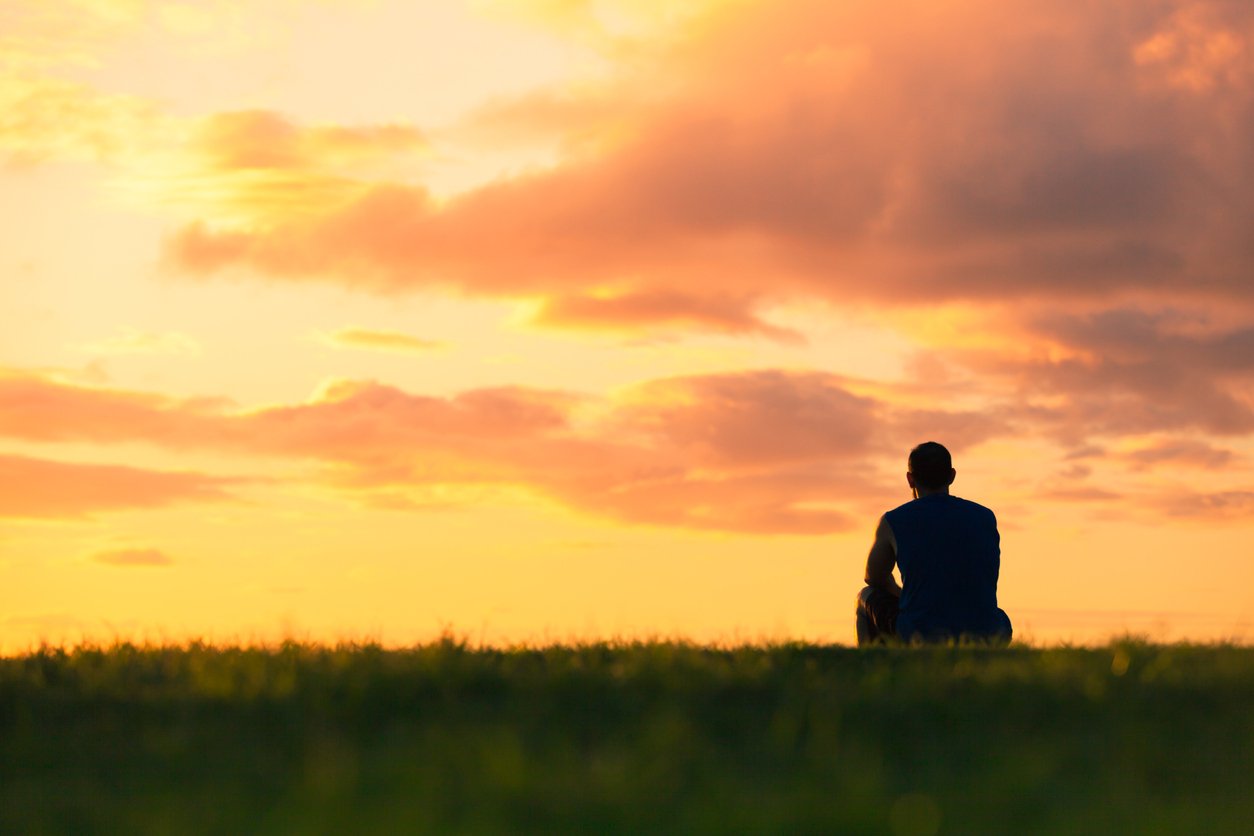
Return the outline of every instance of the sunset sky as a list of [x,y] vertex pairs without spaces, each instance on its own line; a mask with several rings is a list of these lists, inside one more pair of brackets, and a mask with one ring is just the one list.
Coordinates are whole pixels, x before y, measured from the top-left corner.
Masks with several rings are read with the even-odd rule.
[[0,652],[45,640],[425,640],[445,630],[492,643],[674,635],[708,642],[780,638],[852,642],[852,608],[878,514],[910,498],[903,475],[910,446],[934,438],[955,452],[956,493],[994,508],[1002,530],[1001,600],[1022,639],[1092,641],[1129,629],[1168,639],[1254,639],[1254,8],[1247,0],[874,0],[4,0],[0,23]]

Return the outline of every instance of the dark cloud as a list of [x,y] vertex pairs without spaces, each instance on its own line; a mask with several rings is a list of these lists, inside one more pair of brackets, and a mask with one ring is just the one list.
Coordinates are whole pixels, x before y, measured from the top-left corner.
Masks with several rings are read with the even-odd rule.
[[1172,431],[1195,431],[1230,436],[1249,434],[1254,426],[1254,329],[1216,327],[1205,318],[1173,312],[1148,312],[1137,309],[1112,309],[1084,315],[1052,315],[1024,324],[1026,341],[1062,347],[1064,355],[1021,358],[1010,354],[979,351],[954,353],[958,360],[989,383],[1017,392],[1019,403],[1010,409],[1021,426],[1051,434],[1071,444],[1082,444],[1091,436],[1120,436]]

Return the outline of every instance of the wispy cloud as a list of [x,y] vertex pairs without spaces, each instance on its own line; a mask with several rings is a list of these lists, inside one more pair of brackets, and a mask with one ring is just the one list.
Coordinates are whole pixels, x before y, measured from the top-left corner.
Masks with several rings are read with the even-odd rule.
[[722,297],[716,294],[688,295],[671,291],[649,291],[616,295],[557,296],[544,301],[532,320],[534,324],[605,332],[671,329],[684,333],[694,329],[741,335],[760,335],[785,344],[804,344],[807,340],[799,332],[770,324],[755,313],[753,300]]
[[0,163],[23,166],[61,159],[117,162],[135,155],[148,142],[161,118],[156,104],[141,98],[119,94],[106,94],[80,83],[62,80],[0,73],[0,153]]
[[195,147],[219,171],[246,169],[303,169],[368,161],[379,156],[426,150],[427,144],[422,134],[413,126],[400,124],[357,126],[330,125],[302,127],[279,113],[267,109],[216,113],[198,124],[194,141]]
[[336,347],[366,349],[382,351],[406,353],[423,353],[446,347],[444,342],[417,337],[403,332],[388,330],[345,327],[321,336],[322,342]]
[[1164,466],[1172,468],[1189,467],[1210,470],[1221,470],[1234,464],[1237,458],[1233,451],[1216,447],[1201,441],[1190,439],[1160,439],[1150,444],[1125,451],[1120,454],[1123,459],[1129,462],[1137,469],[1149,469]]
[[118,465],[81,464],[0,453],[0,516],[20,518],[84,518],[98,512],[161,507],[184,502],[219,502],[233,500],[227,489],[232,480],[191,472],[157,471]]
[[1176,491],[1158,498],[1154,504],[1160,512],[1176,519],[1191,519],[1208,522],[1234,521],[1239,522],[1248,521],[1254,509],[1254,491],[1242,490],[1208,492]]
[[114,336],[88,343],[79,346],[82,350],[98,354],[199,354],[202,346],[193,338],[180,332],[156,332],[128,328]]
[[90,559],[95,562],[117,567],[164,567],[173,565],[175,561],[170,555],[158,549],[152,548],[122,548],[100,551],[92,554]]

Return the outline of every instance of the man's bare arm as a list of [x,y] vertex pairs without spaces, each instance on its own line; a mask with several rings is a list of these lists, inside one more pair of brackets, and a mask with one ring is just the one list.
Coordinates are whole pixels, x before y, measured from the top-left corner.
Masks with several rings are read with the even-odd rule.
[[896,563],[896,543],[894,534],[887,520],[881,516],[867,561],[865,581],[868,585],[878,588],[899,598],[902,592],[893,575],[893,569]]

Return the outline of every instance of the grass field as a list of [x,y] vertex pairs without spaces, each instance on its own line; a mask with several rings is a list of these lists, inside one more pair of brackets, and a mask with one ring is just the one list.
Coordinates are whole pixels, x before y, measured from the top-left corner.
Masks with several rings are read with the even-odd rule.
[[1219,645],[1156,645],[1128,640],[1102,648],[853,648],[794,644],[717,649],[670,642],[503,650],[476,649],[449,640],[405,650],[289,644],[272,648],[154,647],[49,649],[0,660],[0,833],[418,833],[586,832],[935,834],[1024,833],[1179,834],[1250,833],[1254,813],[1254,648]]

